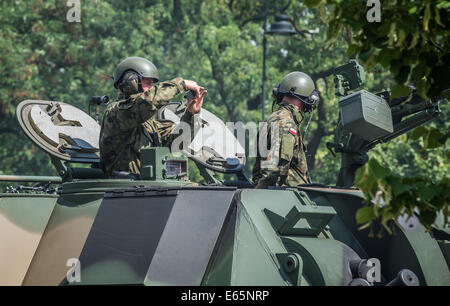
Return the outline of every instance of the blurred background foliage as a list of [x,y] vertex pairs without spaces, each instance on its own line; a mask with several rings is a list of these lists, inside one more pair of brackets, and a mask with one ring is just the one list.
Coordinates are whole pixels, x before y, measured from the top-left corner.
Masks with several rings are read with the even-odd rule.
[[[358,170],[354,184],[364,192],[368,204],[365,208],[358,211],[357,220],[363,227],[369,227],[375,219],[381,221],[384,229],[390,232],[393,227],[393,221],[406,212],[411,217],[415,212],[421,223],[429,229],[440,213],[444,223],[448,224],[450,191],[450,141],[449,137],[450,113],[448,102],[450,95],[450,51],[448,47],[450,38],[450,1],[440,0],[403,0],[381,1],[367,1],[368,8],[361,4],[365,1],[353,0],[306,0],[305,4],[317,11],[327,25],[327,42],[337,42],[341,35],[345,35],[347,44],[347,56],[356,56],[368,71],[373,73],[375,82],[384,76],[376,72],[389,71],[388,79],[394,81],[390,85],[392,97],[400,97],[410,94],[407,85],[413,84],[421,96],[433,100],[440,100],[446,97],[446,103],[441,103],[442,116],[433,121],[372,150],[369,162]],[[381,10],[381,22],[366,22],[369,14],[373,16],[375,6]],[[385,80],[380,83],[371,85],[380,90],[379,85],[386,86]]]
[[[114,100],[117,96],[111,78],[117,63],[129,56],[143,56],[154,62],[160,73],[160,79],[165,80],[179,76],[196,81],[209,90],[203,106],[225,121],[259,122],[261,118],[262,30],[264,1],[248,0],[164,0],[126,2],[119,0],[81,0],[81,22],[67,22],[66,15],[69,9],[63,0],[2,0],[0,4],[0,64],[2,71],[0,82],[0,174],[56,175],[48,156],[30,142],[21,130],[15,118],[15,109],[20,102],[27,99],[64,101],[87,111],[89,98],[94,95],[108,95]],[[420,93],[432,97],[439,95],[442,89],[448,88],[449,56],[448,47],[449,1],[382,1],[382,23],[368,23],[365,16],[368,9],[364,1],[318,0],[292,1],[285,11],[298,34],[285,39],[267,35],[267,96],[270,101],[272,88],[289,72],[297,70],[311,74],[321,92],[322,102],[314,113],[306,136],[308,164],[313,181],[331,185],[336,183],[341,158],[332,156],[324,144],[333,140],[335,127],[338,120],[338,101],[334,94],[332,68],[345,63],[351,58],[357,58],[368,70],[366,89],[375,92],[390,88],[397,94],[403,94],[407,84],[415,83]],[[426,176],[438,180],[448,177],[449,144],[423,149],[424,136],[412,139],[410,134],[377,147],[370,155],[400,177]],[[428,125],[448,135],[449,111],[448,104],[443,106],[443,116]],[[288,1],[269,2],[269,25]],[[191,168],[191,179],[199,179],[199,173]],[[251,170],[255,158],[249,158],[246,169]],[[266,101],[266,112],[270,114],[272,104]]]

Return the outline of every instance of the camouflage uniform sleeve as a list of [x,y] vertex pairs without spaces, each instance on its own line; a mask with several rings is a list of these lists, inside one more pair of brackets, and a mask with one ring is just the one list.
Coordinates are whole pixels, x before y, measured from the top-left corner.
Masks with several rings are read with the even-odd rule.
[[268,128],[268,137],[267,142],[271,143],[271,137],[273,138],[273,142],[271,148],[266,158],[261,158],[260,172],[261,178],[259,179],[255,188],[260,189],[266,188],[269,186],[276,186],[279,181],[283,182],[287,177],[290,167],[290,163],[294,156],[294,150],[296,139],[289,131],[291,128],[296,129],[294,121],[288,118],[281,118],[278,120],[273,122]]
[[[193,138],[195,132],[198,128],[200,123],[200,119],[199,116],[192,115],[190,112],[186,111],[185,112],[181,118],[181,122],[187,123],[189,125],[191,134],[189,140],[191,141]],[[175,125],[172,123],[169,128],[159,130],[162,132],[160,133],[162,144],[165,146],[169,147],[172,143],[176,137],[180,136],[181,135],[177,132],[173,133],[173,128],[174,130]],[[183,134],[186,131],[182,131]]]
[[114,104],[108,110],[109,121],[114,121],[117,129],[121,131],[126,131],[132,129],[150,119],[158,109],[166,104],[174,97],[181,92],[185,91],[186,89],[183,79],[179,77],[169,81],[162,82],[146,92],[132,95],[127,99]]

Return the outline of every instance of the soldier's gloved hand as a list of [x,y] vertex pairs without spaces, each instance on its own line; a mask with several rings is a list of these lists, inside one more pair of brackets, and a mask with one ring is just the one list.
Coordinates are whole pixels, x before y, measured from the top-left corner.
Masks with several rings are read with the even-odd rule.
[[201,91],[205,88],[203,87],[198,85],[197,82],[190,80],[184,80],[185,86],[187,90],[191,90],[195,92],[195,96],[196,96],[200,95]]
[[[188,106],[187,107],[187,111],[193,115],[201,111],[204,96],[207,92],[207,90],[204,90],[205,91],[199,92],[201,93],[197,95],[192,99],[187,101]],[[202,88],[201,86],[202,90],[203,90],[203,86]]]

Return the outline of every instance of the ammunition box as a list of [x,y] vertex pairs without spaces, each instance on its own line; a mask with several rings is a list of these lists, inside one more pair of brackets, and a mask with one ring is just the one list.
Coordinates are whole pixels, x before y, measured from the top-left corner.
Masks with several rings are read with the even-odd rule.
[[344,130],[348,131],[366,140],[371,141],[380,137],[382,137],[393,132],[393,125],[391,109],[388,104],[383,98],[363,90],[362,90],[339,99],[339,101],[341,120]]

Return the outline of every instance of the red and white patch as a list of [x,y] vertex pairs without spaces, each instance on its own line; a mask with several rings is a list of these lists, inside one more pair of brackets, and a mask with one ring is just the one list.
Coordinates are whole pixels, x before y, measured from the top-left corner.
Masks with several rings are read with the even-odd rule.
[[295,129],[291,128],[290,128],[289,132],[293,135],[296,136],[297,135],[297,131]]

